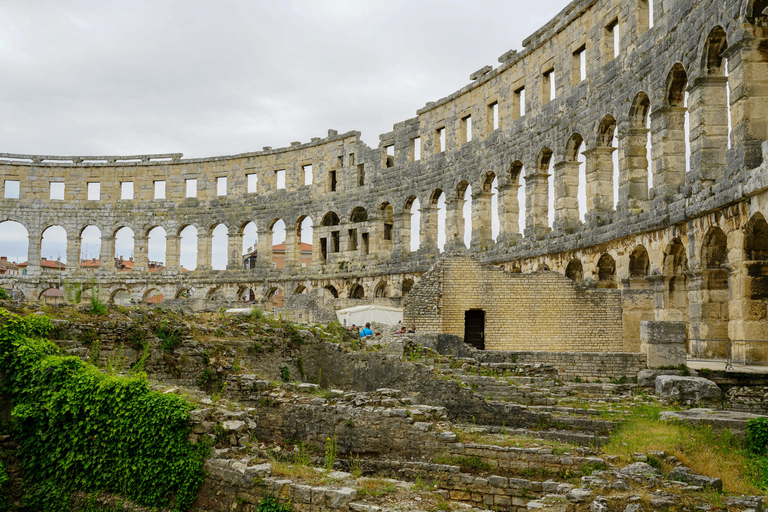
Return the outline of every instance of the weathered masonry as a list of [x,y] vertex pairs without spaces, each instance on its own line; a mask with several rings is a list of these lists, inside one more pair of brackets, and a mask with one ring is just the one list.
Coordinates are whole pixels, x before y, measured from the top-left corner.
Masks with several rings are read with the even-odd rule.
[[[0,277],[2,287],[14,287],[32,301],[60,282],[98,283],[112,300],[120,293],[139,301],[153,296],[236,299],[250,288],[257,299],[267,299],[279,289],[287,296],[313,289],[326,298],[398,301],[440,257],[438,231],[445,230],[444,250],[527,273],[546,267],[570,278],[621,292],[624,336],[635,336],[640,319],[684,320],[690,337],[768,339],[768,162],[768,0],[575,0],[552,20],[524,41],[525,50],[501,55],[498,68],[486,66],[471,75],[471,83],[447,97],[432,102],[382,136],[376,149],[361,143],[358,132],[337,133],[288,147],[230,156],[184,160],[179,154],[118,157],[0,155],[0,219],[21,223],[29,234],[27,275]],[[68,237],[66,262],[80,261],[82,232],[91,225],[100,232],[100,268],[89,272],[71,263],[63,273],[41,268],[41,238],[51,226],[62,226]],[[134,233],[133,271],[117,272],[112,265],[116,232],[127,227]],[[150,274],[147,247],[150,232],[159,226],[167,233],[165,268]],[[197,268],[187,273],[180,268],[180,236],[190,226],[197,232]],[[254,268],[242,269],[242,231],[253,222],[259,234]],[[225,270],[211,269],[212,234],[225,228],[229,259]],[[272,230],[280,221],[286,226],[285,269],[272,268]],[[300,230],[312,222],[312,264],[301,267]],[[471,242],[466,248],[462,233],[471,222]],[[463,215],[466,201],[471,203],[471,216]],[[445,201],[445,223],[437,211]],[[411,226],[418,207],[420,226]]]

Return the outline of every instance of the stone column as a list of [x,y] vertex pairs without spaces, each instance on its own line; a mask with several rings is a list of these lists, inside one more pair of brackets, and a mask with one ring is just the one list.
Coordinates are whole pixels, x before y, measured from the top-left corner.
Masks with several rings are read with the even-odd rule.
[[537,170],[530,174],[526,174],[525,178],[526,182],[526,219],[525,236],[535,238],[543,236],[551,230],[548,222],[548,200],[549,190],[548,180],[551,175],[541,170]]
[[257,266],[264,268],[271,268],[272,264],[272,239],[273,231],[270,229],[257,229]]
[[655,195],[670,201],[678,191],[680,185],[684,183],[686,170],[685,129],[685,114],[687,110],[685,107],[663,107],[651,112],[652,162],[653,182]]
[[472,195],[472,222],[471,247],[486,248],[492,248],[494,244],[492,233],[493,212],[492,211],[492,192],[486,192],[481,190]]
[[463,207],[465,200],[454,197],[447,199],[445,203],[446,207],[446,235],[445,252],[461,249],[466,249],[464,238],[465,220],[463,214]]
[[501,242],[513,243],[520,239],[519,230],[519,211],[518,192],[520,185],[516,183],[509,183],[498,187],[498,198],[500,227],[498,240]]
[[579,161],[562,161],[554,164],[554,190],[555,194],[554,205],[554,214],[553,229],[569,232],[580,225],[578,199],[579,169]]
[[691,154],[690,165],[692,170],[698,172],[698,179],[706,186],[710,186],[718,179],[723,177],[725,173],[728,138],[728,118],[727,97],[728,77],[704,76],[698,78],[694,81],[690,90],[690,138]]
[[392,235],[393,241],[393,257],[397,258],[402,256],[402,255],[410,252],[411,236],[410,226],[412,215],[409,210],[394,214],[393,221],[394,222]]
[[211,270],[212,235],[209,233],[203,233],[205,234],[198,233],[198,242],[197,265],[197,270]]
[[312,267],[316,266],[323,263],[320,244],[320,235],[321,225],[317,224],[313,225],[312,250]]
[[729,159],[729,169],[732,165],[735,171],[754,168],[762,163],[762,141],[768,140],[768,62],[765,56],[765,49],[768,44],[768,39],[763,35],[765,30],[761,27],[746,27],[740,34],[742,39],[730,42],[729,48],[722,55],[728,59],[730,96],[732,123],[731,142],[732,148],[738,153]]
[[686,333],[685,322],[642,321],[640,325],[641,337],[641,351],[647,354],[647,367],[653,369],[664,366],[675,366],[686,363],[686,349],[685,345]]
[[419,210],[421,217],[419,252],[437,252],[437,238],[438,222],[437,215],[438,209],[436,205],[426,204],[421,206]]
[[612,147],[597,147],[585,151],[586,163],[586,199],[587,211],[585,215],[585,222],[592,224],[601,225],[612,218],[613,212],[613,152],[617,149]]
[[134,250],[133,271],[146,271],[148,266],[148,257],[147,252],[148,238],[145,233],[134,234]]
[[647,139],[649,130],[645,128],[629,128],[626,137],[619,139],[619,143],[622,147],[624,156],[620,171],[619,196],[617,204],[617,211],[636,210],[648,210],[648,177],[649,163],[647,157]]
[[102,236],[101,239],[100,262],[100,270],[103,271],[113,273],[116,271],[114,259],[115,245],[115,236]]
[[285,268],[301,267],[300,254],[300,241],[295,229],[289,229],[286,226],[285,235]]
[[180,271],[180,237],[177,235],[166,235],[166,259],[165,266],[171,271]]
[[40,275],[41,246],[42,236],[41,234],[34,234],[31,227],[28,238],[27,273],[28,276],[36,276]]
[[81,238],[78,233],[73,233],[71,236],[68,232],[67,236],[68,240],[66,254],[67,261],[65,266],[69,274],[80,271]]
[[241,270],[243,267],[241,254],[242,250],[243,236],[241,232],[233,228],[228,233],[228,254],[226,270]]

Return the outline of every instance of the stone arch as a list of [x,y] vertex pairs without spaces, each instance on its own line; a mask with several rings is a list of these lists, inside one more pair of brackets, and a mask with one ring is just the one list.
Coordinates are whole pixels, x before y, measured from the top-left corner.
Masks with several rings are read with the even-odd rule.
[[752,24],[756,24],[756,18],[765,18],[768,14],[768,0],[753,0],[747,3],[746,16]]
[[126,306],[130,304],[132,300],[130,292],[124,288],[118,288],[111,293],[109,299],[109,303],[112,304],[122,306]]
[[701,67],[705,75],[710,76],[725,76],[726,71],[724,65],[725,58],[722,55],[728,46],[727,35],[723,27],[718,25],[711,29],[706,39],[702,54],[702,63]]
[[408,294],[414,285],[415,284],[413,279],[404,279],[401,286],[401,292],[402,296],[404,296]]
[[742,331],[742,337],[746,339],[768,339],[768,323],[765,319],[768,315],[768,224],[764,216],[760,213],[755,213],[745,227],[744,248],[745,254],[743,296],[747,301]]
[[333,211],[328,211],[323,216],[319,230],[318,236],[320,248],[319,247],[320,258],[322,263],[327,262],[329,254],[340,253],[340,220],[337,214]]
[[100,228],[93,224],[89,224],[81,229],[79,235],[79,242],[80,250],[78,256],[78,264],[80,268],[88,270],[96,270],[100,266],[104,266],[104,262],[100,261],[102,240]]
[[674,238],[665,248],[663,260],[663,273],[666,275],[678,274],[680,275],[689,270],[687,254],[684,246],[680,238]]
[[482,176],[479,189],[474,195],[472,215],[473,219],[472,223],[473,227],[472,240],[484,247],[491,247],[494,243],[495,239],[498,234],[499,216],[498,205],[498,182],[496,174],[492,171],[487,171]]
[[446,234],[447,236],[447,219],[446,194],[441,188],[437,188],[431,193],[428,206],[423,208],[424,212],[422,215],[421,246],[429,248],[437,248],[440,252],[444,249]]
[[340,220],[337,214],[332,211],[328,211],[323,217],[321,223],[322,226],[337,226],[340,224]]
[[315,256],[314,251],[314,227],[312,219],[309,215],[302,215],[298,217],[295,226],[295,234],[294,251],[291,257],[293,262],[302,267],[311,267]]
[[350,286],[350,289],[348,297],[351,299],[361,299],[365,298],[365,293],[364,289],[362,285],[358,283],[355,283]]
[[[64,227],[55,224],[46,227],[41,233],[40,252],[41,261],[40,262],[41,268],[45,269],[62,270],[67,262],[67,257],[69,242],[67,233]],[[71,265],[76,266],[78,262],[69,262]]]
[[722,229],[717,226],[710,227],[705,236],[701,251],[701,262],[702,268],[711,269],[721,269],[721,266],[727,263],[727,238]]
[[625,139],[624,150],[624,175],[619,185],[619,203],[625,208],[637,208],[642,209],[647,207],[648,191],[652,183],[649,169],[651,144],[650,123],[650,99],[644,91],[639,91],[635,96],[630,107],[628,117],[628,128]]
[[173,298],[179,300],[184,299],[191,299],[193,296],[192,290],[190,288],[186,287],[180,287],[176,292]]
[[352,210],[349,217],[350,223],[357,223],[366,222],[368,219],[368,212],[364,207],[360,206],[355,206]]
[[584,159],[580,151],[585,141],[580,133],[573,133],[566,142],[563,161],[555,164],[554,169],[554,204],[555,214],[553,228],[558,229],[571,230],[578,226],[580,220],[586,210],[586,204],[580,204],[580,199],[584,196],[586,175]]
[[167,232],[162,226],[156,225],[146,230],[147,242],[147,262],[149,271],[157,270],[166,265],[167,249]]
[[617,125],[616,119],[612,115],[608,114],[603,117],[598,125],[595,144],[596,147],[612,147]]
[[[502,211],[500,214],[501,218],[502,236],[522,233],[525,227],[525,204],[526,199],[525,192],[524,167],[522,161],[516,160],[510,164],[508,172],[509,189],[506,189],[502,192],[500,197],[503,203],[500,207]],[[523,208],[521,213],[521,204]]]
[[418,249],[420,244],[421,224],[421,214],[418,210],[420,206],[419,200],[415,195],[411,195],[404,201],[402,213],[404,219],[403,228],[400,234],[402,242],[402,250],[405,252],[410,252]]
[[135,237],[133,229],[123,224],[113,231],[114,243],[114,266],[117,271],[131,271],[133,268],[133,261],[135,245]]
[[530,174],[526,173],[526,236],[531,235],[535,237],[543,235],[550,231],[550,216],[554,221],[554,212],[550,215],[549,201],[552,182],[550,169],[552,164],[552,150],[544,146],[539,152],[536,158],[534,171]]
[[308,288],[302,284],[297,284],[293,292],[293,294],[307,294],[308,292]]
[[616,263],[613,257],[607,253],[602,254],[597,263],[598,288],[617,288],[616,277]]
[[179,248],[179,265],[182,270],[195,270],[198,265],[198,228],[192,224],[185,224],[179,227],[177,232]]
[[158,304],[162,302],[164,298],[163,294],[156,288],[152,287],[143,294],[143,302],[149,305],[154,304]]
[[217,222],[209,227],[210,243],[210,268],[216,270],[226,270],[228,261],[228,257],[229,229],[224,222]]
[[592,203],[592,208],[596,211],[603,211],[612,209],[617,206],[618,192],[620,181],[616,149],[618,144],[617,131],[617,122],[613,115],[608,114],[603,117],[598,125],[595,144],[596,149],[592,152],[594,173],[595,178],[591,180],[591,186],[587,186],[587,201]]
[[338,298],[339,296],[337,289],[332,285],[328,285],[324,286],[324,290],[326,290],[330,293],[333,298]]
[[394,209],[389,201],[384,201],[377,207],[377,217],[374,238],[374,252],[384,252],[388,253],[392,251],[394,240]]
[[361,206],[355,206],[352,210],[349,216],[349,221],[350,225],[347,234],[347,251],[352,252],[359,252],[362,256],[366,256],[369,251],[369,235],[362,230],[367,229],[368,215],[367,210]]
[[572,258],[569,262],[566,268],[565,275],[570,279],[577,283],[582,282],[583,280],[583,266],[581,262],[578,258]]
[[665,106],[674,107],[684,107],[685,91],[688,80],[686,70],[680,62],[676,62],[668,73],[664,89],[664,102]]
[[750,219],[746,227],[744,241],[745,259],[748,261],[753,261],[768,260],[768,224],[764,216],[760,213],[756,213]]
[[210,301],[223,301],[225,298],[223,292],[222,286],[214,286],[207,291],[205,300]]
[[374,290],[374,296],[377,298],[384,298],[388,297],[388,287],[386,281],[380,281],[376,286]]
[[0,222],[0,256],[6,256],[9,260],[18,264],[27,260],[28,264],[38,262],[29,262],[29,232],[24,224],[13,220],[8,219]]
[[650,259],[646,248],[642,245],[638,245],[634,249],[629,258],[629,278],[643,277],[649,275],[650,265]]

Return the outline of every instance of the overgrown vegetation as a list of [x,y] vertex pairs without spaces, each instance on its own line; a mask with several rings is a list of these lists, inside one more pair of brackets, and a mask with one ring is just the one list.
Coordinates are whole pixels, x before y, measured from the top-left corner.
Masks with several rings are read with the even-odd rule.
[[0,300],[9,300],[10,298],[9,294],[7,293],[5,289],[0,287]]
[[125,377],[107,375],[75,357],[62,357],[58,348],[44,337],[52,327],[50,321],[44,316],[21,317],[0,308],[0,370],[7,375],[3,390],[14,398],[12,417],[19,458],[25,481],[24,510],[69,511],[69,496],[76,491],[91,493],[105,491],[117,493],[145,506],[187,510],[194,500],[203,477],[202,464],[211,444],[191,444],[188,440],[189,433],[188,414],[192,406],[180,397],[151,392],[144,374]]
[[183,332],[180,327],[172,327],[167,320],[159,326],[154,331],[155,336],[161,340],[161,347],[164,352],[171,352],[181,344],[181,337]]
[[291,512],[291,507],[289,503],[285,504],[280,504],[274,497],[270,496],[266,496],[259,503],[257,511],[260,512]]
[[[710,426],[699,426],[681,422],[659,421],[661,407],[648,405],[636,407],[627,419],[611,437],[605,449],[607,454],[620,456],[625,462],[632,462],[634,453],[638,452],[661,451],[674,456],[682,463],[703,475],[722,478],[724,492],[752,495],[764,494],[768,487],[768,458],[751,452],[744,443],[726,430],[720,431],[713,430]],[[662,460],[658,463],[664,472],[673,469],[671,465]],[[768,429],[763,432],[768,440]],[[755,434],[757,438],[763,435]]]

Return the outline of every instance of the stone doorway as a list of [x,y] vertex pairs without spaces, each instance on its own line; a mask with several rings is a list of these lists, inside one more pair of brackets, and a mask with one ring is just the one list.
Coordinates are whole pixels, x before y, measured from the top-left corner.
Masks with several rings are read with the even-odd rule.
[[484,337],[485,313],[483,310],[475,309],[465,311],[465,334],[464,338],[465,342],[480,350],[485,350]]

